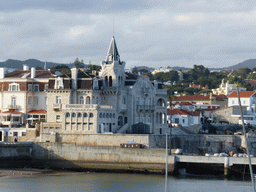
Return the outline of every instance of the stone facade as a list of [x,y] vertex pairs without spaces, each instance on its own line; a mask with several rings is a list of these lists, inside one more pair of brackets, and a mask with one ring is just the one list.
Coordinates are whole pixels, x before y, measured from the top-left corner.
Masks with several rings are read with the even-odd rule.
[[[101,62],[101,70],[98,75],[94,74],[89,74],[75,68],[71,68],[71,77],[62,77],[50,78],[49,83],[49,88],[47,92],[48,103],[47,108],[47,123],[43,123],[41,129],[41,141],[46,141],[50,139],[49,131],[49,127],[55,127],[48,124],[54,124],[58,123],[61,125],[58,131],[55,130],[56,134],[62,135],[67,134],[73,135],[80,134],[104,134],[127,133],[133,133],[132,125],[141,122],[149,127],[149,131],[141,133],[160,134],[164,134],[167,130],[167,92],[163,87],[162,83],[158,83],[157,81],[151,82],[148,76],[135,76],[124,71],[125,62],[121,61],[119,55],[114,37],[111,41],[106,60]],[[69,138],[63,136],[60,142],[73,142]]]

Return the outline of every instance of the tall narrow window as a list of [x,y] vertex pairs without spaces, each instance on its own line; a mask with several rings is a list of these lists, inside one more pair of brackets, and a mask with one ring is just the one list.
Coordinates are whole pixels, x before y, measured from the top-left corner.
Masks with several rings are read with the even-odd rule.
[[86,104],[90,104],[90,97],[88,95],[86,98]]
[[110,76],[109,79],[109,87],[112,87],[112,76]]
[[56,104],[61,104],[61,96],[56,96]]
[[108,78],[109,77],[105,76],[105,86],[108,86]]
[[28,91],[32,91],[32,84],[28,84]]
[[39,101],[38,103],[38,97],[34,97],[33,100],[34,98],[33,102],[34,100],[34,106],[38,106]]
[[11,103],[12,107],[15,107],[16,105],[16,97],[11,97]]
[[84,97],[82,96],[80,96],[80,104],[84,104]]

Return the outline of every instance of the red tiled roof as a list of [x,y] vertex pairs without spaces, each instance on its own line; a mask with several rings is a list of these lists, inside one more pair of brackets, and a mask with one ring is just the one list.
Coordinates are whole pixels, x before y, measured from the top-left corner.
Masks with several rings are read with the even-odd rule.
[[[20,78],[25,75],[27,74],[27,76],[23,78],[27,79],[30,78],[31,78],[31,71],[29,70],[17,70],[12,72],[4,75],[6,76],[4,77],[9,78]],[[36,70],[35,74],[35,78],[48,78],[53,77],[52,73],[48,70]]]
[[194,105],[190,102],[186,102],[182,101],[183,102],[176,102],[176,104],[183,105]]
[[250,85],[256,85],[256,80],[249,80]]
[[42,113],[46,114],[48,112],[45,110],[32,110],[27,113]]
[[7,111],[2,112],[5,113],[11,113],[16,114],[20,114],[22,113],[14,109],[11,109]]
[[174,97],[173,100],[208,100],[211,98],[209,96],[201,95],[186,95],[188,96],[184,96]]
[[[255,95],[255,91],[239,91],[240,98],[241,97],[251,97],[254,93]],[[233,91],[228,97],[237,97],[237,91]]]
[[[172,115],[183,115],[196,116],[200,116],[200,111],[190,111],[182,109],[172,109]],[[171,109],[167,109],[167,115],[170,115],[171,111]]]

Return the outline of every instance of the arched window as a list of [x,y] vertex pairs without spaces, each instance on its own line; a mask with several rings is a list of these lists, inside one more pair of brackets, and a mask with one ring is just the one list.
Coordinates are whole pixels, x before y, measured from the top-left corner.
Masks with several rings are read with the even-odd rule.
[[93,116],[93,113],[90,113],[90,118],[94,117]]
[[80,101],[79,99],[80,104],[84,104],[84,97],[82,96],[80,96]]
[[112,118],[112,113],[111,114],[110,112],[109,117]]
[[105,86],[108,86],[108,78],[109,77],[105,76]]
[[159,99],[157,102],[157,106],[161,106],[164,107],[165,105],[165,101],[163,99]]
[[88,95],[86,98],[86,104],[90,104],[90,97]]
[[95,104],[95,96],[93,96],[92,99],[92,104]]
[[115,113],[113,113],[113,118],[115,118]]
[[70,117],[70,113],[66,113],[66,117]]
[[83,117],[87,117],[88,116],[86,112],[85,114],[84,112]]
[[108,112],[106,115],[106,118],[110,117],[109,116]]
[[99,116],[99,118],[102,118],[102,113],[100,113]]
[[72,117],[76,117],[76,114],[74,113],[72,113]]
[[105,118],[105,113],[103,113],[103,118]]
[[120,116],[118,118],[118,126],[123,126],[123,118],[124,117]]
[[109,76],[109,87],[112,87],[112,76]]
[[82,117],[82,115],[83,114],[79,113],[78,112],[77,117]]

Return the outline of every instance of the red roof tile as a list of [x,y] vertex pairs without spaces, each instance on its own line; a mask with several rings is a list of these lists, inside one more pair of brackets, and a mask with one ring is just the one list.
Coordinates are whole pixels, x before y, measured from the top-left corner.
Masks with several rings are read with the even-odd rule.
[[187,102],[183,101],[181,102],[176,102],[176,104],[183,105],[194,105],[190,102]]
[[42,113],[46,114],[48,112],[45,110],[32,110],[27,113]]
[[[241,97],[251,97],[254,93],[255,95],[255,91],[239,91],[240,98]],[[237,97],[237,91],[233,91],[228,97]]]
[[[196,116],[200,116],[200,111],[190,111],[182,109],[173,109],[172,111],[172,115],[183,115]],[[167,109],[167,115],[170,115],[171,111],[170,109]]]
[[14,109],[11,109],[7,111],[2,112],[5,113],[11,113],[16,114],[20,114],[22,113]]
[[174,101],[177,100],[208,100],[211,98],[209,96],[201,95],[187,95],[185,96],[174,97],[173,99]]
[[[12,72],[4,75],[6,76],[4,77],[9,78],[20,78],[24,76],[24,78],[26,79],[31,78],[31,71],[29,70],[17,70]],[[53,77],[52,73],[48,70],[36,70],[35,74],[35,78],[48,78]],[[27,75],[25,76],[23,75]]]

